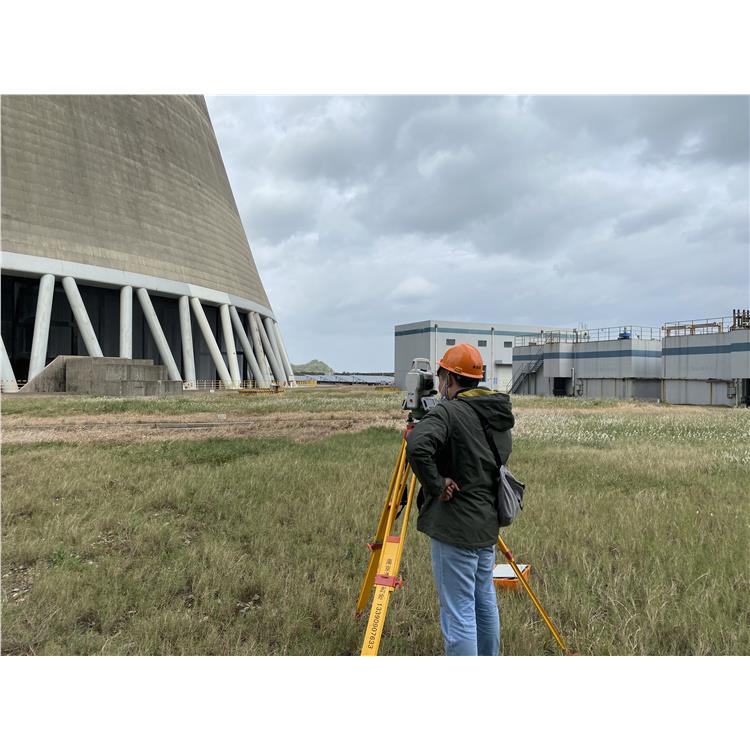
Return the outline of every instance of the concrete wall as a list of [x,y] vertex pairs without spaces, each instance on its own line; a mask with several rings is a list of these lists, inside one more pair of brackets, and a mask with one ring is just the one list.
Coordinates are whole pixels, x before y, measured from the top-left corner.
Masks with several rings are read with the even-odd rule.
[[576,379],[575,390],[575,395],[591,399],[648,400],[657,401],[660,397],[660,388],[661,380],[655,379],[594,378],[587,378],[583,379]]
[[568,343],[549,343],[544,345],[544,361],[542,370],[544,378],[556,378],[554,377],[570,378],[572,369],[574,366],[574,344]]
[[726,334],[731,350],[731,355],[730,376],[734,379],[745,379],[750,378],[750,330],[737,330]]
[[735,385],[725,381],[677,380],[665,379],[663,386],[664,399],[669,403],[676,404],[735,406],[735,397],[729,397],[730,389]]
[[20,393],[68,393],[80,395],[94,395],[132,397],[139,396],[156,396],[170,394],[179,394],[183,392],[182,382],[169,380],[166,366],[154,365],[152,360],[109,357],[97,358],[78,356],[58,356],[38,375],[21,389]]
[[270,307],[247,242],[203,96],[3,96],[0,104],[2,112],[2,249],[9,252],[86,264],[183,282],[225,292]]
[[739,330],[723,333],[665,337],[663,340],[664,378],[678,380],[702,380],[717,379],[724,380],[750,378],[750,330]]

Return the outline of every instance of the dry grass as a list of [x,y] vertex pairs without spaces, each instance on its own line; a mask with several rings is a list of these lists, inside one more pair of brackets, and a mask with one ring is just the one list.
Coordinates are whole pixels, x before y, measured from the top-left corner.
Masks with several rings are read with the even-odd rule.
[[[400,437],[391,426],[398,410],[398,394],[347,390],[245,398],[219,393],[216,399],[143,400],[109,418],[96,399],[63,399],[56,413],[54,399],[4,399],[2,550],[3,653],[214,654],[350,654],[359,652],[364,624],[351,616],[368,555],[365,545],[373,532]],[[581,652],[596,654],[750,654],[748,595],[750,413],[744,410],[702,409],[518,398],[512,470],[528,484],[527,509],[505,537],[519,560],[532,562],[532,583],[568,641]],[[380,653],[434,654],[442,651],[426,538],[415,532],[409,538],[402,569],[407,585],[394,596]],[[518,654],[554,653],[556,646],[524,595],[502,594],[503,653]],[[149,442],[147,426],[116,441],[118,424],[158,413],[160,423],[182,414],[184,419],[208,423],[194,431],[168,428]],[[22,424],[7,428],[11,411],[32,430],[45,426],[35,420],[59,420],[38,443],[10,442]],[[225,421],[234,421],[242,436],[224,437]]]

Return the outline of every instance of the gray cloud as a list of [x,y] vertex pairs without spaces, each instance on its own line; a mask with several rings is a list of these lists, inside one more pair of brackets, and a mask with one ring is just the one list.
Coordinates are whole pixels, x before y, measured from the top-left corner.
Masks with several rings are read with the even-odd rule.
[[393,367],[393,324],[430,318],[546,324],[657,324],[665,320],[722,313],[750,303],[748,288],[748,97],[368,97],[208,98],[209,107],[234,191],[259,270],[285,334],[292,359],[323,358],[339,369],[388,369]]

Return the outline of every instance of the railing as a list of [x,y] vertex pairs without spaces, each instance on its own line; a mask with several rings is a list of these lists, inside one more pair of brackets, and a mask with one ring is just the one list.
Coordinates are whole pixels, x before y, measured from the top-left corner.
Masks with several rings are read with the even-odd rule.
[[750,329],[750,311],[739,309],[733,311],[733,316],[718,316],[713,318],[668,322],[663,327],[665,336],[703,335],[701,334],[720,333],[742,329]]
[[514,337],[514,347],[521,346],[542,346],[547,343],[575,342],[577,339],[577,331],[550,331],[548,332],[543,332],[523,335]]
[[553,331],[514,337],[514,347],[562,343],[581,343],[591,341],[632,340],[659,340],[662,336],[662,327],[622,325],[592,329],[575,329],[571,331]]
[[246,380],[240,381],[237,387],[228,387],[220,380],[198,380],[193,383],[183,382],[183,390],[235,390],[272,391],[277,391],[280,387],[276,382],[272,382],[270,388],[261,388],[256,385],[256,381],[252,380]]

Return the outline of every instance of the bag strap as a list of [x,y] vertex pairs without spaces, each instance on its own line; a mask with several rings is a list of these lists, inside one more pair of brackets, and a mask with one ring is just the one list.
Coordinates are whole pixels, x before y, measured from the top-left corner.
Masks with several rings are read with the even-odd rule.
[[468,405],[472,409],[479,419],[481,424],[487,441],[497,464],[498,472],[503,464],[495,443],[489,423],[476,406],[468,399],[460,399],[460,402]]

